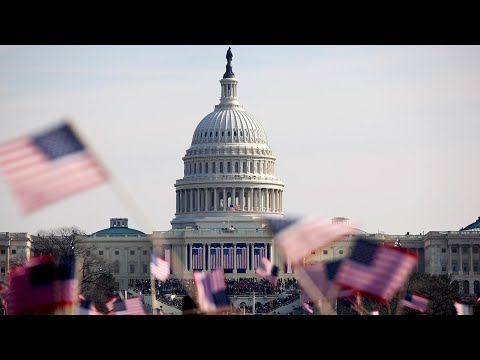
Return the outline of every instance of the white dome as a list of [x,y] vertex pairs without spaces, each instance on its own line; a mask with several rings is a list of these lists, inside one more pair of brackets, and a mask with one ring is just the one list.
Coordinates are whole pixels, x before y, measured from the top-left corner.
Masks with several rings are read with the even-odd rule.
[[255,119],[253,115],[239,108],[233,109],[225,108],[223,109],[214,111],[203,118],[195,130],[192,141],[192,145],[210,143],[245,143],[268,144],[267,137],[262,125]]

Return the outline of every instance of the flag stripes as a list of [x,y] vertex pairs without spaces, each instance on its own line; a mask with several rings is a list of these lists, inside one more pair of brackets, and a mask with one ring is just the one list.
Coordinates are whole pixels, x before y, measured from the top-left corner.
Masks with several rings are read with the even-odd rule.
[[106,172],[98,163],[93,155],[89,153],[69,124],[64,123],[59,126],[47,130],[40,134],[28,136],[0,144],[0,170],[5,176],[20,205],[22,212],[26,214],[74,194],[103,183],[107,178]]

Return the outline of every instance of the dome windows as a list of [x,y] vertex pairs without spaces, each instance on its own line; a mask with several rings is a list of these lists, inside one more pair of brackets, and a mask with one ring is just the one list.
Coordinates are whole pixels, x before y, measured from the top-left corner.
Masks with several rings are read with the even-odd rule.
[[231,136],[231,132],[229,130],[228,132],[228,137],[230,137]]

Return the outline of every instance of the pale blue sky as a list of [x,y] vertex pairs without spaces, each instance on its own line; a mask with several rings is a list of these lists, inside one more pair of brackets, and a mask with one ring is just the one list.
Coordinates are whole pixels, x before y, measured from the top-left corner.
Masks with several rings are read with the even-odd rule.
[[[480,46],[237,46],[232,43],[234,72],[239,80],[239,100],[263,125],[275,156],[277,176],[285,182],[284,205],[286,215],[317,214],[327,216],[348,216],[368,232],[383,231],[390,234],[418,233],[431,230],[456,230],[476,220],[480,213],[480,170],[478,165],[480,118]],[[33,233],[40,229],[76,225],[90,233],[106,227],[110,217],[125,216],[130,217],[130,226],[145,231],[168,230],[175,211],[174,181],[183,176],[182,158],[189,146],[196,126],[219,103],[220,91],[219,82],[225,70],[226,46],[0,46],[0,142],[41,129],[65,116],[73,118],[97,152],[134,195],[153,225],[145,226],[131,215],[107,184],[48,207],[27,217],[20,216],[17,205],[4,180],[0,178],[0,231],[24,231]]]

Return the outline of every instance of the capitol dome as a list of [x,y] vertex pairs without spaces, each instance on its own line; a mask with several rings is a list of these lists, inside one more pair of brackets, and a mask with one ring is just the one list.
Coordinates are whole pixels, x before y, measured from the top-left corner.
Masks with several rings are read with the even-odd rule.
[[283,181],[275,176],[275,158],[269,146],[264,128],[254,116],[246,111],[238,100],[238,80],[233,72],[231,63],[233,56],[230,48],[227,53],[226,72],[220,81],[221,89],[220,103],[214,107],[214,111],[204,117],[197,126],[193,134],[191,145],[182,159],[184,163],[184,177],[176,181],[176,209],[175,218],[171,223],[174,228],[182,228],[188,226],[195,226],[204,219],[210,218],[246,219],[251,220],[265,215],[276,216],[283,216]]
[[199,124],[195,130],[192,141],[192,145],[211,143],[220,143],[224,144],[229,143],[248,143],[267,144],[267,137],[261,124],[255,119],[253,115],[245,111],[241,108],[220,108],[207,115]]

